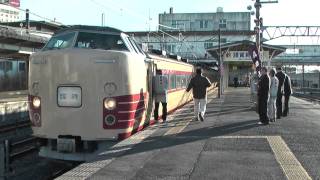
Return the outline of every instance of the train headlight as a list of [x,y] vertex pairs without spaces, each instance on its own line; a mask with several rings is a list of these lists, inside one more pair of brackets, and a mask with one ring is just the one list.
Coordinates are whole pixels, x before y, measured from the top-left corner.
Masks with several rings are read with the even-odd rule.
[[35,108],[39,108],[41,104],[40,98],[38,97],[34,97],[32,101],[33,107]]
[[104,123],[109,126],[111,126],[115,124],[116,123],[116,119],[114,115],[107,115],[104,120]]
[[104,107],[108,110],[114,110],[116,107],[116,100],[112,98],[108,98],[104,100]]

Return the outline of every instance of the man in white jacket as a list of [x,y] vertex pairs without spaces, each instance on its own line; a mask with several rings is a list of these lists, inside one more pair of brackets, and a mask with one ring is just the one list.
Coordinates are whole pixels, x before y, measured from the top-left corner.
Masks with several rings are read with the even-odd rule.
[[279,81],[277,77],[275,76],[275,72],[276,72],[274,68],[272,68],[271,70],[270,68],[269,74],[271,83],[270,84],[270,91],[269,95],[270,95],[268,103],[268,116],[271,122],[275,122],[276,120],[276,110],[277,110],[276,106],[276,102],[278,89]]

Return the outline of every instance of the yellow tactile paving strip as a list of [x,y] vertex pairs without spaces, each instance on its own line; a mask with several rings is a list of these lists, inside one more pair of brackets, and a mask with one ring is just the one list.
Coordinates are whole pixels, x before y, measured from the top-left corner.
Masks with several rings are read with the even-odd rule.
[[214,138],[234,139],[239,138],[243,139],[262,138],[266,138],[274,154],[277,161],[280,165],[284,173],[288,180],[312,180],[312,179],[294,155],[285,142],[281,137],[282,136],[220,136]]
[[312,179],[300,163],[296,158],[282,138],[279,136],[268,136],[267,139],[274,153],[276,158],[288,180],[310,180]]

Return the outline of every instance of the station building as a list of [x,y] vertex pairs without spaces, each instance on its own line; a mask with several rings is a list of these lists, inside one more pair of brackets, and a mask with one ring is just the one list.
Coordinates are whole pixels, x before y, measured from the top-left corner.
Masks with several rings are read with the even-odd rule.
[[18,8],[20,7],[20,0],[0,0],[0,22],[13,22],[18,21],[20,20],[20,16]]
[[[222,8],[218,7],[216,12],[210,13],[174,13],[171,7],[168,14],[165,12],[159,15],[159,24],[158,31],[142,32],[128,32],[128,34],[134,36],[135,40],[140,43],[147,44],[148,48],[165,50],[170,53],[176,54],[194,63],[201,62],[216,64],[218,63],[219,37],[220,34],[220,44],[223,50],[222,55],[224,79],[224,85],[227,86],[231,83],[233,78],[236,77],[242,82],[242,85],[246,85],[245,81],[247,81],[248,77],[254,70],[251,59],[248,53],[248,49],[256,44],[254,42],[255,32],[251,30],[251,16],[249,12],[224,12]],[[265,44],[262,49],[261,58],[264,62],[268,61],[285,50],[285,48]]]

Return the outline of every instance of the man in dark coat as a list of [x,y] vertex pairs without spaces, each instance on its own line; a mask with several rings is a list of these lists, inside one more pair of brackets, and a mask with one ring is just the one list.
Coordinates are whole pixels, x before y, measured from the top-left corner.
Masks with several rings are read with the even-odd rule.
[[267,103],[269,98],[270,80],[270,79],[267,73],[267,69],[266,67],[262,67],[261,70],[261,77],[259,78],[258,87],[258,107],[260,122],[259,124],[265,124],[265,125],[269,124],[269,119],[267,115]]
[[277,77],[279,81],[277,97],[276,101],[277,113],[277,119],[280,119],[282,115],[282,104],[283,90],[283,86],[286,75],[282,72],[282,68],[280,67],[278,67],[276,68],[277,72],[275,76]]
[[202,71],[201,68],[197,68],[196,71],[196,76],[193,77],[190,81],[186,90],[188,93],[191,89],[193,90],[194,106],[195,120],[201,119],[199,120],[204,121],[204,117],[206,109],[207,99],[207,87],[208,89],[211,85],[211,83],[208,78],[202,75]]
[[285,96],[284,103],[284,110],[282,114],[284,117],[287,116],[287,115],[289,111],[289,105],[288,107],[290,95],[292,94],[292,90],[290,77],[286,74],[285,80],[284,83],[284,98]]

